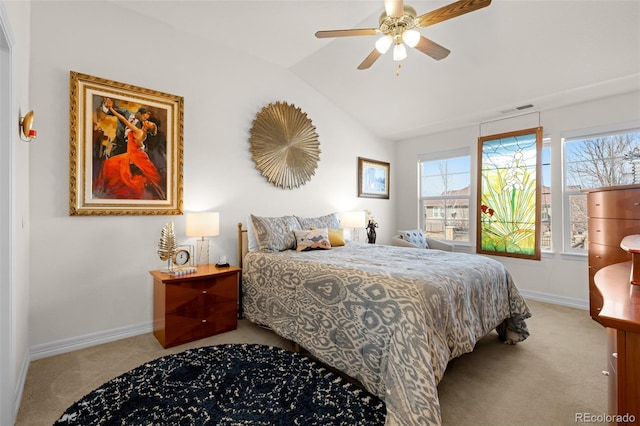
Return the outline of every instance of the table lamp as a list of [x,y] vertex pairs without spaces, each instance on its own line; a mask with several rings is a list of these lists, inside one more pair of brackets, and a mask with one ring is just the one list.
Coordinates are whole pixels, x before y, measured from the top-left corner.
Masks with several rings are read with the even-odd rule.
[[343,212],[341,215],[341,223],[344,228],[353,228],[352,240],[359,241],[359,235],[358,228],[365,228],[365,211],[354,211],[352,212]]
[[189,213],[186,213],[186,237],[200,237],[196,244],[196,250],[197,264],[202,265],[209,264],[209,241],[205,237],[215,236],[219,235],[219,212],[193,212]]

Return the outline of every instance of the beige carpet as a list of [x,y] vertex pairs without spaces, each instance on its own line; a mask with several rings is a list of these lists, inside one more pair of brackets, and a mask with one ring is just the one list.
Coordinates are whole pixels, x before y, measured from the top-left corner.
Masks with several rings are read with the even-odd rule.
[[[530,301],[533,317],[528,322],[531,335],[526,341],[515,346],[502,345],[494,332],[481,340],[472,353],[451,361],[439,388],[444,425],[533,425],[575,425],[576,413],[603,414],[606,408],[606,379],[601,373],[605,364],[605,332],[585,311]],[[30,366],[16,425],[51,425],[72,403],[103,383],[152,359],[193,347],[224,343],[259,343],[292,349],[292,345],[270,332],[243,320],[237,330],[167,350],[162,349],[151,333],[103,345],[35,361]]]

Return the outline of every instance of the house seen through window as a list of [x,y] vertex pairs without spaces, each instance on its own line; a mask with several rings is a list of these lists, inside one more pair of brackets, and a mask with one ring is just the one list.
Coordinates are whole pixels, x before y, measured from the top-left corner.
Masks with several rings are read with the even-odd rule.
[[470,175],[471,158],[467,149],[438,153],[424,157],[419,160],[421,223],[421,227],[428,236],[442,240],[468,243],[470,219],[475,221],[475,216],[470,218]]

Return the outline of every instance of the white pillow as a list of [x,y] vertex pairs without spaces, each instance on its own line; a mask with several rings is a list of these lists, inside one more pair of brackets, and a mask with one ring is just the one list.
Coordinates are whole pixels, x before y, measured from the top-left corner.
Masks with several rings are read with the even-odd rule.
[[399,230],[398,233],[400,238],[420,248],[429,249],[425,234],[419,229],[415,229],[413,230]]
[[246,225],[248,241],[248,251],[252,252],[253,251],[257,251],[259,247],[258,244],[257,240],[255,236],[255,231],[251,220],[251,216],[248,216],[246,220]]

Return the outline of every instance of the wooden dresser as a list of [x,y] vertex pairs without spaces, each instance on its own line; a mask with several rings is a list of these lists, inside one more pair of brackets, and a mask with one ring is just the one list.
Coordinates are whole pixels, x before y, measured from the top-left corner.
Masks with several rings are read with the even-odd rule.
[[607,328],[608,341],[607,350],[607,370],[603,372],[608,376],[608,411],[610,424],[625,425],[637,424],[640,419],[640,285],[631,285],[630,280],[631,262],[625,262],[603,267],[594,276],[596,288],[601,292],[604,303],[597,320]]
[[588,243],[590,316],[599,322],[599,313],[603,304],[602,294],[595,288],[594,277],[598,270],[612,264],[631,260],[631,256],[619,246],[625,235],[640,234],[640,184],[632,185],[606,187],[587,190]]

